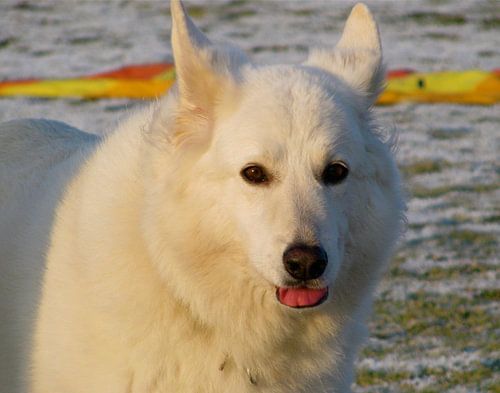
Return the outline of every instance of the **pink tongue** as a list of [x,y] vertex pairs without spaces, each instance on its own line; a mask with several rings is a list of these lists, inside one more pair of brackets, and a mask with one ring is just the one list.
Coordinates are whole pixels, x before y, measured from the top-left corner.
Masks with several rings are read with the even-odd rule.
[[305,288],[287,288],[280,287],[278,290],[278,298],[281,303],[290,307],[309,307],[317,305],[323,298],[328,293],[328,288],[317,289]]

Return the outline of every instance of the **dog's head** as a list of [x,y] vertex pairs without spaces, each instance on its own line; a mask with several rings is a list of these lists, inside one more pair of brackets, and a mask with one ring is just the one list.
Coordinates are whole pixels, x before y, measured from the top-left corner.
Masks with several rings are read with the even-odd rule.
[[[305,63],[299,65],[269,66],[253,64],[241,51],[226,45],[215,45],[196,28],[178,0],[172,0],[172,43],[176,67],[177,85],[167,98],[168,111],[159,108],[152,126],[166,135],[168,148],[161,152],[154,166],[157,202],[149,217],[159,222],[156,232],[158,254],[167,249],[176,249],[176,258],[184,261],[185,280],[198,280],[198,291],[205,284],[211,293],[237,289],[237,282],[259,280],[263,296],[271,297],[274,303],[296,308],[317,306],[328,298],[335,298],[339,277],[343,274],[345,285],[367,284],[366,277],[374,276],[390,252],[399,234],[403,205],[400,192],[399,178],[388,143],[382,142],[369,111],[382,87],[384,74],[380,41],[376,24],[366,6],[356,5],[348,19],[342,36],[335,48],[314,49]],[[173,268],[165,257],[164,269],[169,275]],[[180,287],[177,292],[184,298],[193,297]],[[184,285],[192,291],[195,286],[180,280],[179,286]]]

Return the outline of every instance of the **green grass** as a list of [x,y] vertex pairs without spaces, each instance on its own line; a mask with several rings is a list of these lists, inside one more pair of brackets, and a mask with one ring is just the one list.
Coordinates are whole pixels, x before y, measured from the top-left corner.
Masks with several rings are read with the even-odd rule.
[[189,15],[193,18],[201,18],[205,16],[207,12],[207,8],[203,6],[197,5],[190,5],[187,7],[187,11]]
[[[493,301],[497,302],[500,301],[500,289],[496,288],[494,289],[487,289],[483,290],[477,295],[474,297],[477,299],[489,301]],[[498,270],[498,266],[497,269],[495,270]]]
[[484,29],[488,30],[492,30],[500,28],[500,17],[496,16],[493,16],[493,17],[485,19],[481,21],[481,27]]
[[452,371],[439,369],[429,369],[427,374],[435,377],[435,381],[432,385],[420,391],[420,392],[431,393],[440,393],[445,392],[455,387],[460,386],[464,387],[467,386],[471,388],[487,388],[489,384],[484,381],[493,377],[494,370],[490,367],[478,362],[473,364],[471,369],[467,370],[456,370]]
[[[498,53],[492,50],[482,50],[477,53],[479,57],[486,58],[488,58],[495,57],[497,54]],[[484,122],[483,119],[479,119],[475,122],[479,123]]]
[[496,245],[498,237],[493,234],[488,233],[484,232],[478,232],[470,230],[453,230],[447,235],[451,241],[460,243],[466,246],[474,245],[483,247],[484,246],[489,246]]
[[451,166],[452,165],[448,162],[440,160],[422,160],[408,165],[402,166],[401,170],[405,176],[411,176],[421,174],[426,174],[430,173],[441,172],[442,170]]
[[433,40],[452,41],[456,42],[460,40],[460,37],[456,34],[445,33],[439,32],[429,32],[422,35]]
[[461,138],[469,135],[472,131],[470,128],[464,127],[462,128],[438,128],[430,129],[428,133],[432,138],[440,140],[445,140]]
[[[413,253],[423,249],[428,251],[426,258],[434,261],[445,260],[450,257],[462,259],[468,259],[471,264],[483,259],[489,260],[499,254],[500,249],[498,240],[498,236],[494,233],[484,232],[480,232],[464,229],[454,229],[450,231],[446,231],[427,237],[420,237],[407,241],[406,246],[407,257],[412,256],[407,253],[413,250]],[[443,227],[449,226],[454,227],[453,221]]]
[[[360,387],[369,388],[371,392],[379,392],[388,389],[404,393],[416,392],[439,393],[449,391],[458,386],[486,392],[497,392],[496,388],[499,384],[500,359],[497,355],[500,351],[500,321],[489,305],[500,299],[500,289],[491,288],[480,291],[475,294],[440,294],[421,291],[410,293],[405,301],[393,300],[382,294],[382,298],[376,301],[371,326],[372,335],[383,341],[382,345],[378,343],[363,349],[362,356],[382,360],[389,354],[400,358],[403,365],[408,358],[430,358],[464,352],[479,352],[482,360],[453,366],[432,367],[424,366],[412,371],[403,368],[374,370],[366,367],[358,370],[357,383]],[[449,268],[452,276],[457,274],[468,277],[488,271],[495,267],[482,264]],[[429,384],[424,388],[416,388],[412,382],[425,379]],[[437,270],[429,274],[436,280],[448,276]]]
[[494,191],[499,188],[499,184],[478,184],[476,185],[454,185],[437,187],[433,188],[429,188],[421,186],[413,186],[410,191],[411,196],[419,198],[436,198],[454,192],[477,193],[482,193]]
[[357,371],[356,383],[360,386],[366,386],[377,385],[392,382],[396,382],[408,379],[411,375],[411,373],[407,371],[396,371],[376,370],[367,369],[361,369]]
[[233,21],[257,15],[256,11],[252,9],[240,9],[242,10],[238,10],[227,12],[220,18],[224,21]]
[[435,266],[421,272],[415,272],[404,269],[398,266],[396,266],[390,269],[389,274],[393,277],[402,277],[415,279],[423,281],[429,281],[433,282],[448,279],[455,279],[464,276],[471,276],[477,274],[481,274],[492,271],[496,271],[498,267],[494,265],[485,264],[474,262],[473,263],[456,266],[445,267]]
[[17,38],[10,36],[6,36],[8,37],[0,38],[0,49],[2,49],[6,48],[11,45],[17,42]]
[[[440,393],[445,392],[458,386],[484,389],[489,392],[496,392],[495,388],[494,381],[489,381],[500,371],[499,367],[500,359],[495,359],[488,362],[475,362],[466,370],[448,370],[444,368],[437,368],[425,367],[414,373],[406,370],[374,370],[367,368],[360,369],[357,373],[356,383],[360,386],[364,387],[380,385],[386,385],[392,383],[397,383],[402,387],[399,391],[407,393],[413,392],[426,393]],[[426,387],[421,389],[417,389],[411,385],[411,380],[432,377],[432,382]]]
[[486,217],[481,221],[484,223],[499,223],[500,221],[500,215],[493,215],[491,216]]
[[375,304],[374,336],[383,339],[389,339],[396,345],[411,345],[415,338],[423,338],[427,337],[440,340],[446,345],[456,350],[463,350],[470,349],[485,350],[486,344],[500,341],[500,320],[485,306],[491,303],[490,297],[498,296],[497,292],[480,293],[471,297],[448,294],[444,295],[420,291],[422,292],[411,293],[406,301],[380,299]]
[[315,11],[313,9],[304,8],[304,9],[291,10],[292,15],[300,17],[309,17],[313,16]]
[[434,12],[413,12],[408,15],[409,19],[418,23],[419,24],[442,25],[442,26],[451,25],[464,25],[467,21],[465,16],[460,14],[449,14]]

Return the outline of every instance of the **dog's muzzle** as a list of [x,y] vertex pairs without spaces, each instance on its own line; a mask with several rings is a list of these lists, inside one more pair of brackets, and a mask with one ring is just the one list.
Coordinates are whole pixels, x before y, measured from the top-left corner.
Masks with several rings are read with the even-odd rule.
[[322,247],[316,246],[310,246],[302,244],[290,246],[283,254],[283,261],[286,271],[295,279],[302,281],[312,280],[321,277],[325,270],[328,262],[328,258],[326,252]]
[[324,302],[328,297],[328,287],[320,288],[313,288],[308,286],[307,282],[321,277],[325,271],[328,263],[326,251],[321,246],[310,246],[303,244],[295,244],[288,248],[283,255],[283,262],[285,269],[293,279],[305,284],[298,287],[281,287],[277,288],[276,295],[279,302],[284,305],[295,308],[304,308],[317,306]]

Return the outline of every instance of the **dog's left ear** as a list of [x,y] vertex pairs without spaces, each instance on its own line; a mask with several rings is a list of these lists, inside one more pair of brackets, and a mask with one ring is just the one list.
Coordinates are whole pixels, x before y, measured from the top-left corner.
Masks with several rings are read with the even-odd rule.
[[353,8],[346,22],[342,36],[334,49],[313,49],[310,54],[305,64],[311,66],[323,69],[341,78],[357,93],[362,96],[368,107],[372,105],[384,87],[385,69],[382,62],[382,50],[378,27],[369,9],[363,3],[358,3]]
[[172,30],[172,47],[175,65],[178,100],[178,106],[175,116],[175,122],[171,140],[175,145],[188,144],[201,144],[210,139],[212,127],[215,121],[216,105],[226,96],[231,93],[235,86],[239,67],[247,61],[243,53],[227,46],[221,47],[213,44],[195,25],[187,14],[180,0],[171,0]]

